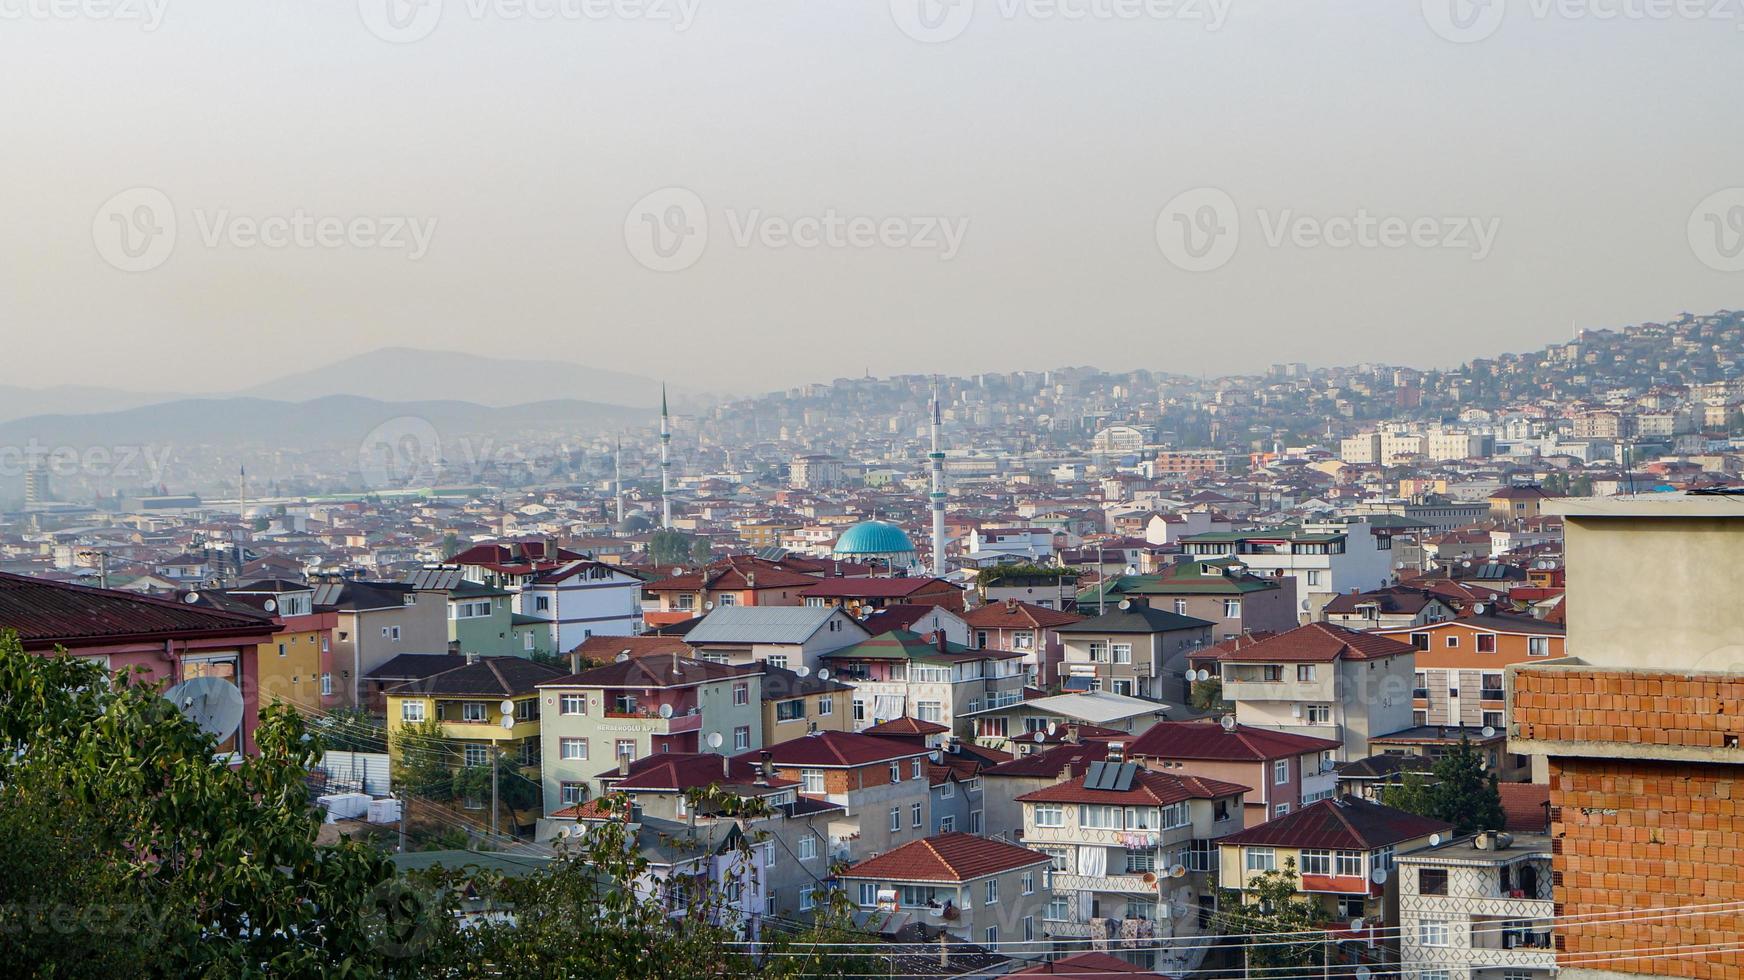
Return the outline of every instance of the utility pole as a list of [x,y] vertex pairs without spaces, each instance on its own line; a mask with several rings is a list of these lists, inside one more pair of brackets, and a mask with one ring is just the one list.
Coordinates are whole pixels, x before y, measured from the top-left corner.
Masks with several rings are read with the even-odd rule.
[[498,769],[500,752],[493,743],[491,757],[492,761],[491,784],[491,834],[494,840],[498,835]]

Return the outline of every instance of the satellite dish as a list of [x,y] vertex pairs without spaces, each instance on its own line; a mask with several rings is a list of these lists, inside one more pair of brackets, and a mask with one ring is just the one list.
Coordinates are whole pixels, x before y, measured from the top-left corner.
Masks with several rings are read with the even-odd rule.
[[1365,924],[1364,919],[1359,917],[1351,921],[1349,927],[1351,932],[1361,932]]
[[794,671],[796,675],[802,678],[806,677],[810,674],[811,670],[808,666],[800,665]]
[[671,571],[671,576],[676,577],[681,575],[685,572],[682,566],[674,566]]
[[276,600],[268,599],[263,602],[263,609],[268,612],[275,612],[277,608]]
[[714,601],[707,601],[702,605],[706,613],[713,610],[715,606]]
[[513,700],[505,699],[499,705],[499,712],[505,715],[512,715],[515,710],[515,704]]
[[620,663],[628,661],[630,658],[628,652],[621,652],[614,658],[614,662]]
[[1197,671],[1197,679],[1202,682],[1210,679],[1210,673],[1208,669],[1202,668]]
[[1231,732],[1236,731],[1237,723],[1233,716],[1225,715],[1220,720],[1221,727],[1227,732]]
[[1481,615],[1485,612],[1485,608],[1483,603],[1476,603],[1473,607],[1474,614]]
[[1386,869],[1382,868],[1376,868],[1371,871],[1370,877],[1373,882],[1378,885],[1384,884],[1388,877],[1388,873]]
[[711,732],[707,737],[707,743],[710,748],[719,748],[723,743],[723,736],[718,732]]
[[1481,735],[1486,739],[1494,737],[1496,730],[1493,726],[1484,726],[1481,730]]
[[1118,603],[1118,608],[1123,611],[1131,608],[1131,599],[1123,599]]
[[164,696],[187,718],[205,732],[222,741],[228,738],[236,732],[242,720],[244,704],[240,689],[225,678],[213,676],[201,676],[188,679],[166,691]]
[[184,602],[188,604],[196,604],[201,601],[201,597],[197,591],[189,591],[184,598]]
[[1037,743],[1044,743],[1047,737],[1047,733],[1042,730],[1038,730],[1033,733],[1034,739]]
[[1056,734],[1058,730],[1058,724],[1055,722],[1049,722],[1047,729],[1047,733],[1051,736]]
[[[1439,846],[1442,842],[1442,838],[1440,834],[1432,834],[1429,839],[1429,842],[1432,847]],[[1361,927],[1353,925],[1353,930]]]
[[1185,866],[1181,864],[1174,864],[1169,871],[1169,877],[1178,879],[1185,877],[1187,873]]
[[516,721],[515,717],[511,714],[503,714],[500,720],[500,727],[506,731],[510,731],[515,727]]
[[658,713],[662,719],[670,719],[673,714],[673,709],[670,704],[662,703],[658,709]]
[[1367,966],[1359,966],[1355,972],[1356,980],[1368,980],[1372,972]]

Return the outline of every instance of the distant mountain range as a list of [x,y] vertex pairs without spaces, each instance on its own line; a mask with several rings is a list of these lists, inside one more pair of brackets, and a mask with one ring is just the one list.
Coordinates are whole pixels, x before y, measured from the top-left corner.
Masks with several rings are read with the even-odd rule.
[[0,446],[81,449],[96,446],[248,446],[355,449],[375,429],[385,426],[417,433],[433,432],[444,441],[475,435],[510,437],[536,432],[559,431],[584,436],[651,421],[653,410],[571,399],[553,399],[501,407],[456,400],[387,401],[344,394],[293,402],[250,397],[190,398],[108,412],[30,416],[0,423]]
[[[385,348],[228,392],[141,392],[82,385],[67,385],[39,388],[0,384],[0,423],[36,416],[71,416],[123,412],[145,406],[192,400],[220,401],[245,398],[296,403],[334,396],[350,396],[387,403],[447,401],[494,408],[555,402],[650,409],[660,406],[660,382],[652,378],[561,361],[485,357],[458,352],[399,348]],[[711,395],[674,387],[671,392],[673,404],[714,404]]]

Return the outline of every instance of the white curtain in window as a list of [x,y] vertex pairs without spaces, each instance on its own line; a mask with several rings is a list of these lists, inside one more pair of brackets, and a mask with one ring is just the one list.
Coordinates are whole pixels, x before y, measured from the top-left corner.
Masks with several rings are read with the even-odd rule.
[[873,712],[873,717],[880,721],[895,719],[903,715],[903,697],[894,695],[876,695],[874,699]]
[[1105,848],[1084,846],[1078,849],[1078,874],[1093,877],[1100,877],[1106,875],[1107,859]]

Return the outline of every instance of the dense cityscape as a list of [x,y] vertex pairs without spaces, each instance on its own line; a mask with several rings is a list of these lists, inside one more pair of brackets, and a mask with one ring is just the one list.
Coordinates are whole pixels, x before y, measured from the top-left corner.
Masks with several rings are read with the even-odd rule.
[[[1673,976],[1735,976],[1744,908],[1734,798],[1744,700],[1736,577],[1723,574],[1744,533],[1744,315],[1725,311],[1612,330],[1443,370],[1274,364],[1261,375],[1212,379],[1076,368],[1009,374],[849,378],[710,405],[694,393],[575,427],[532,423],[516,434],[398,412],[355,443],[262,451],[241,437],[195,446],[54,442],[64,417],[14,418],[15,503],[0,516],[0,655],[10,685],[64,656],[116,677],[106,718],[168,704],[177,766],[250,781],[293,778],[273,811],[321,848],[367,862],[361,961],[387,973],[635,972],[561,950],[550,929],[646,944],[647,922],[770,976],[821,950],[830,976],[1399,976],[1422,980],[1523,980],[1636,973],[1644,948]],[[72,900],[19,882],[2,924],[39,967],[151,969],[122,949],[68,958],[43,910]],[[194,912],[181,935],[226,936],[266,963],[300,946],[300,928],[235,930],[238,900]],[[186,804],[134,813],[97,836],[125,849],[185,835]],[[6,807],[22,820],[52,799],[22,750]],[[54,744],[25,708],[45,704],[9,686],[4,731]],[[593,900],[633,921],[551,902],[580,867]],[[19,868],[84,838],[42,841],[18,827]],[[68,700],[73,744],[105,726]],[[114,871],[87,854],[66,889]],[[157,467],[148,481],[113,463],[129,452]],[[57,779],[115,793],[114,773]],[[314,752],[286,754],[286,731],[308,733]],[[298,954],[337,956],[331,937]]]

